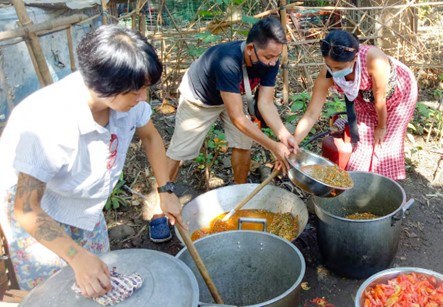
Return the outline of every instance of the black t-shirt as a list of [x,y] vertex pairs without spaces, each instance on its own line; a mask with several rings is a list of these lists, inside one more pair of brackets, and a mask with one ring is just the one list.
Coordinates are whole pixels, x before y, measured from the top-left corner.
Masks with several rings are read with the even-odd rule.
[[[242,71],[243,55],[241,49],[242,40],[221,44],[211,47],[195,61],[191,64],[188,73],[190,79],[191,87],[195,97],[204,103],[210,105],[222,105],[223,101],[220,94],[220,91],[235,93],[244,94],[243,76]],[[259,71],[252,67],[247,67],[251,90],[254,90],[257,85],[268,86],[274,87],[279,66],[279,62],[274,66],[265,67]]]

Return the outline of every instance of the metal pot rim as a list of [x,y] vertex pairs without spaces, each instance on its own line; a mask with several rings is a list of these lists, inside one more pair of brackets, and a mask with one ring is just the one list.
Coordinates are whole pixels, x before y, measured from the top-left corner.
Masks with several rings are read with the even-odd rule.
[[381,217],[371,219],[361,220],[349,219],[335,215],[325,210],[316,203],[316,200],[314,196],[313,198],[313,202],[316,209],[318,209],[324,214],[332,218],[334,218],[343,221],[357,223],[361,223],[376,222],[388,218],[397,214],[403,207],[406,203],[406,194],[403,188],[400,184],[393,180],[383,175],[382,175],[375,173],[363,171],[349,171],[349,173],[364,174],[370,174],[376,176],[382,177],[392,182],[396,185],[397,185],[400,190],[402,194],[402,202],[397,209],[388,214]]
[[368,286],[370,286],[373,282],[382,277],[390,274],[394,274],[396,275],[391,277],[394,278],[400,274],[404,273],[406,274],[415,272],[416,273],[430,275],[435,277],[443,281],[443,274],[427,269],[415,267],[395,267],[397,268],[392,268],[381,271],[367,278],[360,286],[357,291],[355,298],[355,307],[362,307],[360,300]]
[[[306,272],[306,265],[305,260],[302,254],[294,244],[289,241],[278,236],[270,233],[257,231],[247,230],[234,230],[232,231],[228,231],[212,234],[201,238],[195,241],[194,242],[197,248],[198,242],[209,239],[211,239],[231,233],[235,233],[248,234],[269,236],[279,240],[290,246],[295,252],[298,256],[300,260],[301,264],[300,269],[300,273],[297,279],[290,288],[283,293],[277,296],[272,299],[258,304],[243,306],[244,307],[259,307],[271,304],[276,301],[280,300],[286,297],[298,287],[300,286]],[[179,258],[180,255],[184,253],[187,249],[185,246],[183,249],[179,251],[175,257]],[[198,303],[203,303],[202,301]]]
[[[302,233],[306,226],[308,221],[308,211],[305,202],[293,193],[282,188],[277,186],[271,185],[266,186],[260,193],[263,193],[267,191],[270,193],[275,193],[269,190],[279,191],[279,194],[283,197],[287,196],[293,198],[293,202],[291,206],[298,209],[293,214],[294,217],[298,216],[299,230],[294,240]],[[228,193],[232,190],[244,188],[249,192],[244,194],[244,198],[250,193],[260,184],[254,183],[245,183],[243,184],[230,185],[221,187],[211,190],[199,195],[187,202],[183,207],[182,213],[187,210],[186,206],[188,206],[194,203],[198,203],[203,200],[218,193]],[[184,246],[184,242],[176,226],[174,226],[174,231],[182,246]],[[271,207],[263,209],[273,212],[287,212],[285,211],[274,211]],[[228,211],[232,209],[236,203],[232,203],[234,204],[225,211]],[[248,204],[243,208],[248,209],[254,209],[247,206],[251,204]],[[183,215],[184,221],[186,223],[185,215]],[[219,215],[215,214],[212,219]],[[257,194],[256,198],[260,197]],[[255,200],[251,200],[250,203],[251,203]],[[197,229],[192,229],[191,232]],[[224,212],[222,210],[219,214]],[[295,204],[298,202],[300,204]]]

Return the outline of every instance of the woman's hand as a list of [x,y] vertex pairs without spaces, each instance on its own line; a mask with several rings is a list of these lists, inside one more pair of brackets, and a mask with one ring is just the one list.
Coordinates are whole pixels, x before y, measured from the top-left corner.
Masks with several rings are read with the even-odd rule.
[[163,212],[167,217],[168,218],[171,225],[175,225],[176,222],[186,229],[187,227],[184,225],[181,214],[182,207],[178,198],[174,193],[168,193],[164,192],[166,193],[159,193],[160,197],[160,206]]
[[380,127],[376,126],[374,130],[374,145],[382,145],[384,139],[386,135],[386,127]]
[[76,282],[85,297],[92,298],[101,296],[108,292],[112,288],[110,280],[110,273],[106,264],[97,256],[83,249],[69,263],[73,270],[74,270]]

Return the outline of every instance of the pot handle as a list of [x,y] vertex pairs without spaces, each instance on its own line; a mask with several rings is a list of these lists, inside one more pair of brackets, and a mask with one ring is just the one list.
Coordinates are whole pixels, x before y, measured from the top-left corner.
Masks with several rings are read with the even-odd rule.
[[402,209],[403,213],[402,217],[404,218],[406,213],[415,202],[415,201],[416,200],[411,198],[410,200],[406,202],[406,203],[403,207]]
[[242,230],[242,224],[245,223],[257,223],[262,224],[263,228],[263,232],[266,232],[267,226],[267,220],[262,218],[249,218],[243,217],[238,219],[238,230]]
[[396,222],[402,219],[403,218],[405,218],[406,213],[415,202],[415,200],[411,198],[411,199],[404,204],[401,211],[402,212],[401,217],[396,216],[392,216],[391,221],[391,226],[394,226]]

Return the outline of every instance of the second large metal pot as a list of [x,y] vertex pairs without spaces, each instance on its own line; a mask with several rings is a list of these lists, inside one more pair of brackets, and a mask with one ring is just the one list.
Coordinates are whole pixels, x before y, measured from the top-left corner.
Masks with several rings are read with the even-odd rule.
[[[185,205],[182,212],[183,221],[188,227],[190,233],[209,225],[212,220],[221,214],[229,211],[235,207],[238,203],[249,195],[259,184],[238,184],[215,189],[198,196]],[[272,212],[289,212],[293,215],[298,217],[298,230],[297,237],[304,229],[308,220],[308,212],[305,203],[298,197],[294,194],[284,189],[271,185],[266,186],[245,205],[242,209],[261,209],[268,210]],[[182,243],[183,241],[176,228],[175,233]]]
[[[285,307],[299,306],[300,298],[301,283],[305,273],[305,261],[301,253],[291,242],[269,233],[244,230],[246,231],[230,231],[214,234],[195,241],[195,245],[216,286],[225,304],[237,306],[262,307],[262,306]],[[188,250],[184,248],[175,256],[186,264],[196,276],[200,291],[200,306],[214,306],[212,298]]]
[[[335,198],[324,198],[314,197],[315,212],[318,217],[317,237],[321,253],[327,267],[338,274],[352,278],[365,278],[388,267],[396,254],[400,237],[401,222],[406,210],[412,205],[413,200],[406,202],[406,196],[402,187],[394,181],[386,177],[374,173],[364,172],[349,172],[354,182],[354,187]],[[345,217],[354,213],[374,213],[378,218],[366,220],[353,220]]]

